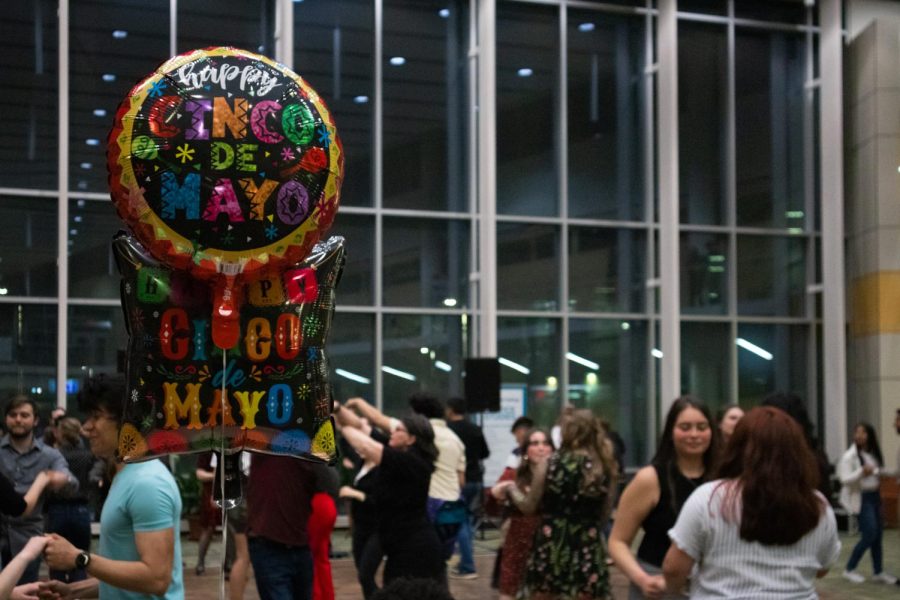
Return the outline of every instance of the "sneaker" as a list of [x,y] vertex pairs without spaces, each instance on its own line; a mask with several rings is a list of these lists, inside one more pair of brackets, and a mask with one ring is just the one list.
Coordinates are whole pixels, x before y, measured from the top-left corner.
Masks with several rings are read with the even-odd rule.
[[873,579],[889,585],[894,585],[898,583],[898,578],[886,572],[882,572],[874,575]]
[[843,573],[843,577],[848,580],[854,583],[862,583],[865,581],[865,577],[859,573],[855,571],[849,571],[845,570]]
[[475,572],[463,572],[454,569],[449,572],[449,577],[453,579],[470,580],[478,579],[478,574]]

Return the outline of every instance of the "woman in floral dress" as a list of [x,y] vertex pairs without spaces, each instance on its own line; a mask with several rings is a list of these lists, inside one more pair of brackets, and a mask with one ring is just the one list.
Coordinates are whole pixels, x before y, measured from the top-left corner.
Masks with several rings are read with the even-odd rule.
[[524,597],[536,600],[584,600],[610,598],[610,589],[605,550],[600,529],[611,506],[611,495],[616,488],[617,472],[611,444],[606,438],[600,421],[589,410],[577,410],[563,428],[561,449],[548,460],[545,478],[536,472],[531,492],[525,495],[512,490],[512,499],[525,514],[535,510],[539,504],[542,521],[535,535],[533,550],[528,562],[523,589]]
[[[531,553],[535,532],[542,519],[539,514],[526,515],[513,506],[509,506],[508,529],[505,535],[499,569],[499,600],[512,600],[523,582],[527,561]],[[537,465],[545,462],[554,450],[553,443],[549,433],[542,429],[533,429],[527,433],[520,450],[522,462],[517,470],[507,469],[491,490],[492,495],[497,501],[508,501],[513,488],[524,494],[530,490]],[[546,473],[544,464],[541,468],[542,475]]]

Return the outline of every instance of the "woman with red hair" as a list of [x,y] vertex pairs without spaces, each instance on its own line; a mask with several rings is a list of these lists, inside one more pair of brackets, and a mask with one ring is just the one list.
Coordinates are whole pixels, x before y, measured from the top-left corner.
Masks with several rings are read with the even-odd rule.
[[698,569],[691,581],[690,598],[817,598],[813,578],[824,576],[838,557],[840,548],[834,514],[826,500],[816,489],[818,481],[816,461],[799,426],[783,411],[770,407],[758,407],[748,412],[738,424],[726,449],[715,480],[700,486],[686,502],[675,525],[669,532],[672,544],[662,564],[668,590],[682,591],[696,563]]

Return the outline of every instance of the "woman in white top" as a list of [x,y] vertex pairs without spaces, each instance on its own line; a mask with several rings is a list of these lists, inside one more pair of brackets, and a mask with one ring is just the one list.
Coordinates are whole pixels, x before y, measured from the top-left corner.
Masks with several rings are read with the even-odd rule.
[[874,429],[869,423],[858,423],[854,433],[854,442],[842,457],[838,465],[838,476],[841,482],[840,502],[845,509],[857,516],[861,538],[852,551],[843,575],[847,579],[855,583],[862,583],[866,578],[855,570],[867,548],[871,551],[874,579],[893,585],[898,580],[892,575],[882,571],[882,539],[883,523],[880,494],[880,471],[883,464],[883,458]]
[[716,480],[701,485],[686,502],[669,534],[672,542],[663,564],[663,572],[669,591],[682,591],[696,564],[697,569],[690,582],[690,598],[771,599],[807,600],[817,598],[813,579],[824,576],[839,555],[840,547],[834,515],[826,500],[816,489],[818,476],[816,462],[799,426],[783,411],[770,407],[756,407],[739,422],[725,451]]

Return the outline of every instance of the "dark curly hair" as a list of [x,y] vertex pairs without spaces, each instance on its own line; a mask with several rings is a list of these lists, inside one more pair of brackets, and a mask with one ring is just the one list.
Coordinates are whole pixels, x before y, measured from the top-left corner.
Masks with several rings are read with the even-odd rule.
[[425,392],[418,392],[411,395],[408,400],[409,405],[412,411],[429,419],[443,419],[445,415],[443,403],[437,397]]
[[126,382],[123,374],[98,374],[85,379],[78,393],[77,398],[79,410],[86,414],[99,410],[103,410],[113,416],[117,421],[121,422],[123,415],[124,404],[126,392]]

